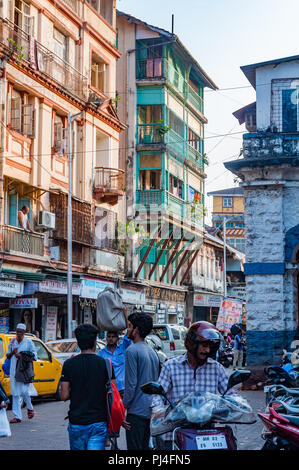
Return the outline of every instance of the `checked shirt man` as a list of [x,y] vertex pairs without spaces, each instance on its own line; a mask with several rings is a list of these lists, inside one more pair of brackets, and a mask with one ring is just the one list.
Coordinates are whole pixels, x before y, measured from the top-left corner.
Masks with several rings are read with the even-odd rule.
[[[214,354],[219,347],[220,343],[220,334],[216,328],[212,324],[202,321],[191,325],[186,335],[185,344],[187,351],[184,355],[168,360],[163,366],[158,381],[162,386],[171,402],[175,403],[191,392],[198,392],[225,393],[228,381],[228,377],[223,366],[209,356]],[[172,432],[165,434],[156,440],[161,450],[171,450],[172,446]],[[153,414],[159,414],[164,404],[164,400],[160,395],[155,395],[152,401],[152,410]],[[227,393],[235,394],[234,390]]]

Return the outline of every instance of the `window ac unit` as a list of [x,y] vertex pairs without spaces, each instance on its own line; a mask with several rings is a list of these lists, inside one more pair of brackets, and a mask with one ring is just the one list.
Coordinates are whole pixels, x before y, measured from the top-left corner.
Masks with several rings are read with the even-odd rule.
[[55,229],[55,213],[53,213],[45,211],[39,211],[38,216],[38,227],[42,228],[51,229]]

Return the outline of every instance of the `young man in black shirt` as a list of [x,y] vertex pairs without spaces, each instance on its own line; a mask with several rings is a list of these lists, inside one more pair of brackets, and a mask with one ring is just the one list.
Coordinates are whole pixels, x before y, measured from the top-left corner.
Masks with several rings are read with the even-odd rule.
[[105,450],[105,444],[107,437],[107,397],[106,385],[108,381],[108,374],[105,360],[95,354],[98,329],[90,324],[82,324],[76,328],[75,334],[81,353],[65,361],[63,366],[61,378],[61,390],[60,394],[63,401],[70,399],[70,406],[68,415],[69,419],[69,424],[68,428],[70,447],[71,450]]

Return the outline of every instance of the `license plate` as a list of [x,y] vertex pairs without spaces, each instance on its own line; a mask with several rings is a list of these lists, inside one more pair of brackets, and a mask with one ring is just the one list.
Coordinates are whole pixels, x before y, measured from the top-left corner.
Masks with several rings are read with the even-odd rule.
[[203,450],[222,449],[226,449],[228,448],[226,440],[225,435],[220,434],[218,435],[206,435],[196,436],[196,441],[198,450]]
[[270,390],[272,386],[270,385],[271,386],[267,385],[269,386],[264,386],[264,391],[265,393],[269,391]]

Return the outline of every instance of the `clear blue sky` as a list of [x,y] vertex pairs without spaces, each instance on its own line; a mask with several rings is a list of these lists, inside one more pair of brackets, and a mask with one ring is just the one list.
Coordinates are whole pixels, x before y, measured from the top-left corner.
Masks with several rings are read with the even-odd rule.
[[[172,13],[176,19],[174,31],[190,52],[216,84],[220,90],[216,92],[205,91],[205,114],[209,121],[205,129],[205,149],[211,165],[207,168],[206,192],[218,190],[235,185],[233,181],[234,176],[224,168],[222,161],[237,158],[242,144],[242,134],[215,138],[215,134],[225,134],[229,132],[244,132],[246,127],[239,125],[237,120],[232,116],[232,112],[255,100],[255,93],[241,71],[239,66],[267,60],[299,54],[298,41],[298,28],[299,6],[298,0],[161,0],[117,0],[117,8],[151,24],[170,31]],[[210,213],[212,198],[206,198],[206,204]],[[233,90],[221,90],[232,87],[247,87]]]

